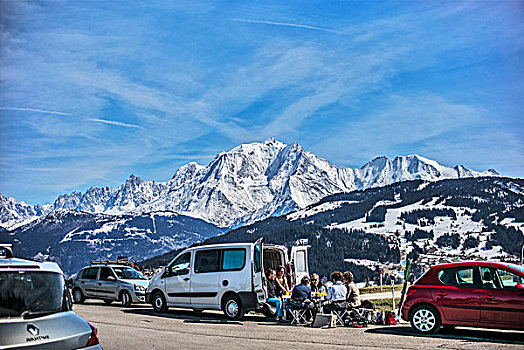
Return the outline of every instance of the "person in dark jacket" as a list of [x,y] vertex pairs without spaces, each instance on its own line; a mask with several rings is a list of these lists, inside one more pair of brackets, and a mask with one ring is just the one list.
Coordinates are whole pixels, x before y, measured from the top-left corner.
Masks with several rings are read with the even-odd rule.
[[276,281],[276,272],[271,269],[267,272],[269,273],[267,283],[267,287],[268,297],[267,302],[276,306],[277,312],[277,321],[282,320],[283,315],[282,300],[278,296],[278,287]]
[[311,290],[309,286],[310,281],[308,275],[301,278],[301,283],[295,286],[292,291],[290,303],[297,308],[304,309],[310,309],[305,315],[306,319],[311,319],[312,315],[311,310],[314,306],[314,304],[311,300]]
[[308,276],[304,276],[301,280],[301,283],[297,285],[294,287],[292,292],[291,299],[298,301],[311,300],[311,291],[309,287],[309,283],[310,281]]

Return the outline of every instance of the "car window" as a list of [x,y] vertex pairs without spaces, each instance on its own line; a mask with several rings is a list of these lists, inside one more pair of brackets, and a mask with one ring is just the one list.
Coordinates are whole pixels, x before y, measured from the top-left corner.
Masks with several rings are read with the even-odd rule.
[[261,272],[261,268],[262,266],[261,261],[261,257],[262,243],[259,243],[255,245],[254,250],[254,267],[255,273],[260,272]]
[[97,274],[98,270],[98,268],[88,268],[84,270],[82,276],[83,279],[96,279]]
[[189,273],[190,260],[190,256],[191,256],[190,252],[188,252],[180,256],[169,266],[169,270],[170,274],[174,275],[178,275],[185,274]]
[[227,249],[223,251],[222,270],[238,270],[243,268],[245,264],[245,259],[246,253],[245,249]]
[[112,272],[110,268],[108,267],[101,267],[100,273],[99,280],[108,280],[109,275],[110,276],[115,277]]
[[216,272],[220,270],[220,250],[215,249],[211,250],[206,250],[198,251],[195,256],[195,262],[194,271],[197,273]]
[[148,279],[139,272],[131,267],[123,266],[119,266],[117,267],[113,267],[113,269],[115,273],[118,277],[120,279]]
[[482,267],[481,270],[481,277],[482,287],[485,289],[501,289],[500,281],[496,276],[494,270],[488,267]]
[[519,283],[523,283],[523,278],[513,273],[503,269],[496,269],[496,277],[495,277],[499,282],[503,290],[504,289],[516,289],[516,285]]
[[466,267],[464,268],[454,268],[444,269],[440,271],[438,275],[439,279],[443,284],[448,285],[464,287],[474,287],[474,280],[473,267]]

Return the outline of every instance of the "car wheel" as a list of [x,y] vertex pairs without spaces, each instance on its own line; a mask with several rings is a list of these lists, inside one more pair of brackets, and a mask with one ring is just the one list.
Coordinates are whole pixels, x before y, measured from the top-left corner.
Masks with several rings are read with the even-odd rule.
[[167,312],[168,308],[164,295],[160,292],[156,291],[153,295],[152,300],[152,304],[155,312],[158,312],[163,313]]
[[123,307],[128,307],[130,306],[132,301],[131,296],[129,292],[124,290],[121,294],[121,303]]
[[82,292],[79,288],[77,288],[73,290],[73,299],[74,303],[79,304],[83,304],[85,300],[85,298]]
[[104,302],[106,305],[110,305],[113,301],[114,300],[104,300]]
[[424,305],[418,307],[412,312],[410,320],[411,325],[413,329],[420,333],[429,334],[435,333],[439,331],[441,324],[440,316],[438,312],[434,307],[428,305]]
[[223,311],[226,317],[231,320],[237,320],[241,319],[244,315],[245,310],[244,309],[240,300],[236,295],[231,295],[233,296],[228,297],[223,306]]

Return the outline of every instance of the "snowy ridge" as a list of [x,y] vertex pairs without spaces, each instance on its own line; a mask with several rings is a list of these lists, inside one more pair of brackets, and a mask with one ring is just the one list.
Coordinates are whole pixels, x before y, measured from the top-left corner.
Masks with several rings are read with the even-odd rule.
[[478,172],[461,166],[445,167],[432,160],[416,155],[403,156],[394,158],[378,157],[358,169],[340,168],[304,149],[296,143],[287,145],[271,138],[265,141],[239,145],[228,152],[221,152],[206,166],[192,162],[179,168],[168,182],[158,182],[142,179],[133,175],[120,187],[92,187],[84,193],[76,192],[59,196],[52,205],[32,206],[0,195],[0,225],[8,229],[23,220],[41,216],[53,210],[70,209],[94,213],[102,213],[115,215],[166,210],[202,219],[221,227],[237,227],[273,216],[282,215],[297,209],[304,208],[331,194],[382,186],[401,181],[419,179],[431,181],[446,179],[499,175],[493,170]]

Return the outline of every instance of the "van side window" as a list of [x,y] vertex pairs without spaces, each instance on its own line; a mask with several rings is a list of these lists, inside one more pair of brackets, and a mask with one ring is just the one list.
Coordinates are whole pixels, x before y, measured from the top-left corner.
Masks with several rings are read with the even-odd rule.
[[223,252],[222,270],[240,270],[244,267],[245,263],[246,252],[245,249],[225,249]]
[[220,270],[220,250],[216,249],[211,250],[206,250],[198,251],[195,256],[195,262],[194,269],[195,273],[216,272]]
[[186,253],[178,257],[169,267],[169,274],[172,275],[181,275],[189,273],[190,259],[191,256],[189,251]]
[[99,269],[95,267],[93,268],[88,268],[83,271],[82,278],[85,279],[96,279],[97,274],[98,270]]

